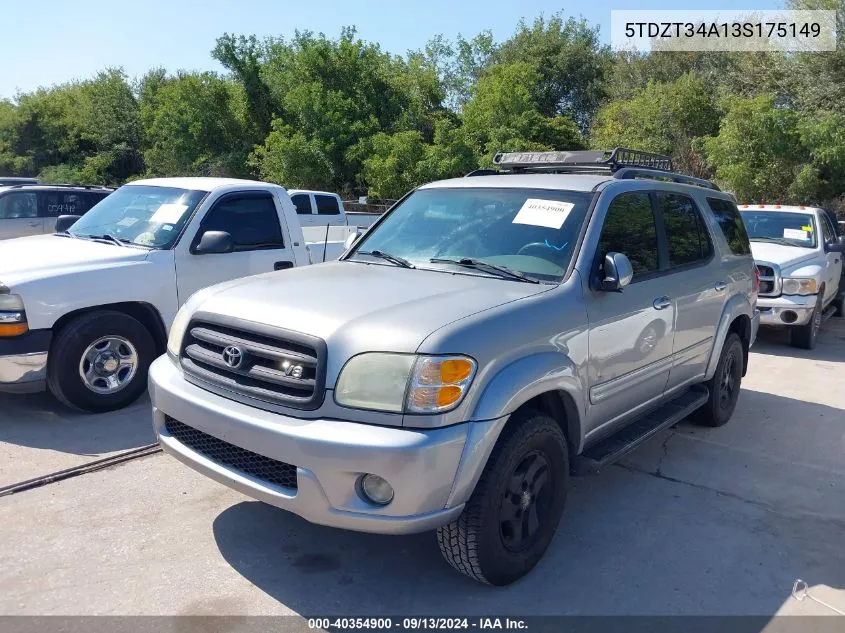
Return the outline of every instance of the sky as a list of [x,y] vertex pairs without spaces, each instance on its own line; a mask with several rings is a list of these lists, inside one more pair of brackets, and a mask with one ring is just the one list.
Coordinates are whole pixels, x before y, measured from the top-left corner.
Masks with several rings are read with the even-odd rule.
[[144,0],[133,3],[110,0],[4,0],[0,9],[4,26],[0,44],[0,98],[13,98],[18,92],[89,77],[105,67],[123,67],[130,77],[140,76],[155,66],[170,70],[223,70],[210,54],[217,37],[224,33],[291,36],[296,29],[323,32],[330,37],[338,35],[343,26],[356,26],[361,38],[380,43],[383,49],[398,54],[423,47],[437,33],[452,39],[459,33],[469,37],[488,28],[499,41],[512,34],[519,19],[563,11],[566,16],[582,17],[600,26],[603,39],[609,43],[611,9],[775,9],[784,6],[779,0],[700,0],[691,4],[659,0],[589,0],[585,2],[557,2],[546,0],[425,0],[421,1],[331,0],[290,1],[284,0]]

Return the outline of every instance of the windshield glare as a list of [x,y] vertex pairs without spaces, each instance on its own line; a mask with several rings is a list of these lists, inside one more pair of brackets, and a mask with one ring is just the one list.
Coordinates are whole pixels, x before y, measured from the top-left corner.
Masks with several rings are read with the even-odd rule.
[[443,188],[417,190],[391,212],[376,229],[366,235],[351,256],[355,261],[384,262],[364,253],[377,250],[406,259],[418,267],[468,274],[484,274],[483,269],[474,270],[460,269],[448,263],[431,263],[432,258],[472,258],[509,268],[540,280],[558,281],[565,275],[593,194],[569,191],[507,188]]
[[206,192],[167,187],[140,185],[125,185],[101,201],[74,223],[69,232],[80,237],[110,235],[136,245],[159,249],[168,249],[172,247],[182,228]]
[[743,211],[741,214],[751,241],[765,241],[778,242],[799,247],[816,248],[816,235],[815,220],[812,214],[774,211]]

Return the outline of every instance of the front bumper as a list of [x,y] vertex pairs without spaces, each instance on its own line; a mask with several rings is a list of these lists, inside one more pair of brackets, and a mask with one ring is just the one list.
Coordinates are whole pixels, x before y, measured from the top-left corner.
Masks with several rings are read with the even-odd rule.
[[13,393],[29,393],[43,391],[46,386],[46,379],[48,352],[52,335],[51,330],[33,330],[23,335],[5,339],[0,339],[0,392]]
[[817,295],[802,296],[798,295],[781,295],[783,296],[770,298],[766,297],[758,297],[757,307],[760,312],[760,325],[799,326],[804,325],[809,322],[813,310],[817,301]]
[[[453,520],[461,513],[466,499],[452,494],[454,489],[468,490],[477,478],[479,457],[489,451],[505,419],[461,424],[440,429],[418,430],[385,427],[327,419],[301,419],[266,411],[218,396],[186,381],[178,367],[165,355],[152,364],[149,376],[154,428],[163,449],[198,472],[247,495],[296,514],[313,523],[366,532],[400,534],[428,531]],[[177,440],[166,428],[167,417],[242,449],[296,467],[296,488],[285,488],[219,462]],[[394,487],[394,500],[381,508],[364,501],[358,494],[358,479],[366,472],[384,477]]]

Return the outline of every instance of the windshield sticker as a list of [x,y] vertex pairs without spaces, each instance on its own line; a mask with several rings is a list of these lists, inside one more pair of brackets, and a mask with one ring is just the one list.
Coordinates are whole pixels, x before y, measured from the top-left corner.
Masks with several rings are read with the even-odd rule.
[[151,217],[149,221],[165,224],[175,224],[179,222],[184,212],[188,207],[182,204],[165,203],[159,206],[155,212]]
[[126,217],[128,218],[124,218],[117,223],[118,226],[128,227],[132,226],[138,222],[138,218]]
[[805,240],[809,239],[808,233],[807,231],[787,228],[783,229],[783,237],[787,239],[792,239]]
[[812,227],[808,225],[800,227],[802,228],[800,229],[807,232],[807,233],[811,233],[812,231]]
[[574,207],[573,203],[564,202],[553,200],[536,199],[528,198],[514,218],[512,223],[547,227],[554,229],[560,229]]

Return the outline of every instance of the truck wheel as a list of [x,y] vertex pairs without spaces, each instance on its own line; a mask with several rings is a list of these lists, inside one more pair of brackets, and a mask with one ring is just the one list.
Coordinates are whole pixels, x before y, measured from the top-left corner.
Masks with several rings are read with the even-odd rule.
[[791,344],[795,347],[809,350],[815,348],[818,333],[820,329],[823,315],[822,303],[823,289],[819,293],[816,305],[807,324],[791,328]]
[[558,424],[550,417],[536,411],[524,410],[514,414],[508,422],[489,459],[474,491],[460,516],[452,522],[437,529],[437,539],[442,554],[455,569],[479,582],[500,586],[514,582],[533,569],[545,552],[556,530],[564,507],[569,470],[567,442]]
[[48,358],[47,387],[55,397],[69,407],[92,412],[103,412],[123,408],[138,398],[146,390],[148,369],[156,354],[156,347],[152,335],[138,320],[121,312],[104,310],[79,316],[62,328],[54,340]]
[[739,396],[744,366],[744,351],[740,337],[735,333],[730,333],[725,342],[713,377],[705,384],[709,390],[709,398],[705,405],[696,410],[690,417],[695,421],[706,426],[717,427],[722,426],[729,421],[734,411]]
[[843,304],[845,301],[845,295],[840,295],[833,303],[835,310],[833,316],[840,317],[845,316],[845,312]]

